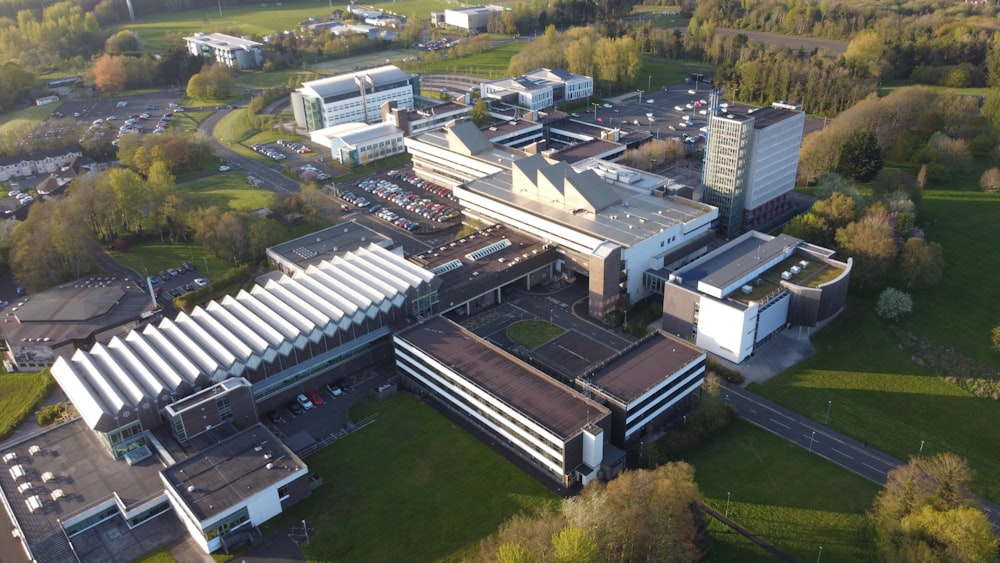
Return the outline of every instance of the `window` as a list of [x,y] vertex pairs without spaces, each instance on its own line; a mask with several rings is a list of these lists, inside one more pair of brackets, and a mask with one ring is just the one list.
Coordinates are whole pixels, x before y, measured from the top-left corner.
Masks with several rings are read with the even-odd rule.
[[278,488],[277,492],[280,500],[282,501],[286,499],[290,496],[288,490],[288,485],[283,486]]

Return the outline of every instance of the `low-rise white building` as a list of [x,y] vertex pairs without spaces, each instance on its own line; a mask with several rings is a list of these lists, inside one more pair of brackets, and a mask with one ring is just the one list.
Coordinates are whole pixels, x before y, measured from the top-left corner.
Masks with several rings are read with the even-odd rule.
[[540,68],[516,78],[509,78],[493,81],[483,82],[480,86],[481,96],[486,99],[495,99],[530,110],[541,110],[551,107],[560,102],[584,99],[594,95],[593,77],[573,74],[561,69],[552,69]]
[[250,40],[248,36],[236,37],[218,33],[199,33],[184,38],[189,52],[194,55],[203,57],[232,68],[251,69],[259,69],[263,63],[263,56],[260,48],[263,44]]
[[405,152],[404,133],[392,123],[381,123],[373,125],[367,125],[363,123],[349,123],[314,131],[310,135],[311,140],[330,149],[332,158],[344,165],[352,167],[363,165]]
[[453,9],[447,9],[442,12],[432,12],[431,17],[432,23],[437,26],[460,30],[470,33],[481,33],[486,31],[491,17],[496,13],[503,13],[504,7],[496,5],[479,5]]
[[44,150],[26,154],[4,157],[0,157],[0,181],[8,181],[14,178],[30,176],[38,174],[49,174],[59,171],[62,167],[71,165],[77,158],[84,156],[79,145]]
[[376,68],[303,83],[302,87],[291,94],[291,104],[297,126],[308,131],[312,131],[350,122],[376,123],[382,120],[382,105],[393,100],[399,108],[414,109],[414,93],[419,90],[419,78],[408,74],[391,64]]
[[673,271],[647,272],[647,282],[659,281],[663,296],[663,328],[670,333],[693,340],[697,346],[736,364],[749,357],[759,345],[787,325],[811,327],[833,316],[844,308],[852,264],[851,258],[846,263],[833,259],[834,252],[787,235],[773,236],[751,231],[699,259]]

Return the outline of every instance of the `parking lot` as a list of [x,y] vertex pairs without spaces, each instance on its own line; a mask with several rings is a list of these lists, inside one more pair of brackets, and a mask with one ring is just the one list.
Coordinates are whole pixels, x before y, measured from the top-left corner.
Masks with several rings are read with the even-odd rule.
[[[396,375],[394,363],[389,362],[349,375],[335,378],[321,375],[297,386],[281,396],[264,402],[259,407],[261,421],[265,423],[295,451],[301,451],[341,433],[353,423],[349,418],[350,407],[360,399],[372,395],[379,386],[387,384]],[[302,393],[312,405],[308,410],[295,398]],[[334,387],[340,390],[338,394],[334,391]],[[322,403],[315,401],[317,395]]]
[[453,227],[461,221],[461,213],[449,189],[417,178],[410,167],[404,167],[364,178],[353,184],[337,186],[337,194],[343,202],[342,209],[348,212],[355,210],[362,214],[368,214],[379,219],[383,223],[411,233],[435,232]]
[[[154,293],[159,301],[164,304],[171,303],[174,298],[208,285],[210,281],[203,277],[192,263],[186,261],[176,267],[158,272],[149,272],[149,282],[153,285]],[[145,289],[147,288],[147,280],[140,280],[139,285]]]

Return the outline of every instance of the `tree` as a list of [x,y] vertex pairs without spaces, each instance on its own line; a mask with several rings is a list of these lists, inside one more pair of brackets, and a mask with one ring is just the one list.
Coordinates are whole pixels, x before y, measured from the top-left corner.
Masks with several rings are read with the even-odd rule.
[[991,332],[991,337],[992,345],[994,350],[1000,352],[1000,325],[996,325]]
[[911,458],[909,462],[889,471],[885,487],[877,496],[869,513],[875,529],[877,546],[881,560],[893,562],[926,561],[995,561],[998,542],[996,534],[985,515],[977,506],[969,488],[974,473],[963,459],[951,453],[944,453],[925,458]]
[[825,199],[816,201],[811,208],[811,212],[824,220],[831,229],[838,229],[845,226],[857,218],[857,200],[850,196],[839,192],[834,192],[831,196]]
[[1000,168],[994,167],[984,171],[980,179],[980,185],[983,190],[989,192],[1000,192]]
[[953,174],[968,168],[972,161],[971,153],[967,142],[962,139],[954,139],[943,133],[938,132],[933,135],[928,142],[928,146],[935,154],[935,160],[945,166],[949,172]]
[[12,273],[21,285],[33,291],[53,286],[61,282],[76,278],[90,272],[93,267],[94,241],[88,236],[86,224],[75,220],[69,199],[59,199],[47,202],[37,202],[33,204],[26,220],[15,226],[11,234],[10,243],[11,247],[10,262]]
[[105,44],[105,53],[113,55],[121,55],[129,53],[136,53],[142,50],[142,42],[139,36],[134,32],[130,30],[124,30],[115,34],[108,38]]
[[897,289],[891,287],[884,289],[877,300],[876,309],[876,314],[881,318],[887,320],[896,321],[903,315],[911,312],[913,304],[912,297],[908,294]]
[[94,77],[95,85],[99,90],[107,92],[115,92],[124,88],[128,82],[128,77],[124,63],[120,57],[104,54],[95,61],[92,70]]
[[879,285],[884,279],[895,259],[898,250],[895,238],[895,230],[889,219],[888,213],[884,206],[876,205],[869,209],[865,216],[836,231],[835,240],[844,255],[853,258],[854,264],[851,279],[852,283],[861,288],[869,288]]
[[859,181],[866,182],[872,179],[883,166],[883,159],[880,146],[876,134],[871,130],[862,130],[854,133],[849,137],[841,149],[837,167],[839,173]]
[[836,193],[850,197],[857,201],[861,201],[862,197],[853,179],[841,175],[834,172],[825,173],[818,181],[815,196],[821,199],[828,198]]
[[821,217],[812,212],[807,212],[793,218],[783,229],[782,233],[822,246],[826,246],[831,238],[831,232],[829,227],[825,220]]
[[493,120],[489,113],[488,107],[485,99],[481,98],[474,105],[470,116],[474,124],[478,127],[485,127]]
[[552,563],[595,563],[599,560],[600,550],[594,538],[581,528],[573,526],[568,526],[552,537],[553,550]]
[[939,243],[933,242],[928,243],[924,238],[912,237],[905,242],[900,253],[899,276],[907,288],[914,286],[931,286],[937,284],[943,274],[944,264],[943,249]]

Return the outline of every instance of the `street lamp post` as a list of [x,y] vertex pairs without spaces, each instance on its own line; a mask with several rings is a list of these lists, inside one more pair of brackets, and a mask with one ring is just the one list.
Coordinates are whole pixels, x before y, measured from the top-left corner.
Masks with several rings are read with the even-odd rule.
[[639,98],[639,102],[641,107],[642,99],[642,95],[643,91],[642,90],[638,90]]
[[729,512],[730,502],[731,496],[731,492],[727,492],[727,498],[725,514],[728,518]]
[[921,440],[920,447],[918,453],[918,457],[919,459],[922,455],[922,451],[924,447],[925,441],[923,440]]
[[820,563],[821,555],[822,557],[823,547],[821,546],[819,546],[817,559],[816,562],[819,563]]
[[594,116],[595,122],[598,122],[598,108],[600,107],[600,103],[592,103],[590,104],[594,106]]
[[685,415],[682,416],[683,423],[683,427],[687,428],[686,427],[686,422],[687,416]]
[[810,439],[809,451],[811,452],[812,451],[815,434],[815,431],[812,431],[812,433]]
[[651,91],[651,75],[648,76],[647,88],[647,92],[650,91]]
[[828,424],[830,415],[830,413],[832,406],[832,400],[828,400],[828,408],[826,414],[825,420],[825,424]]

